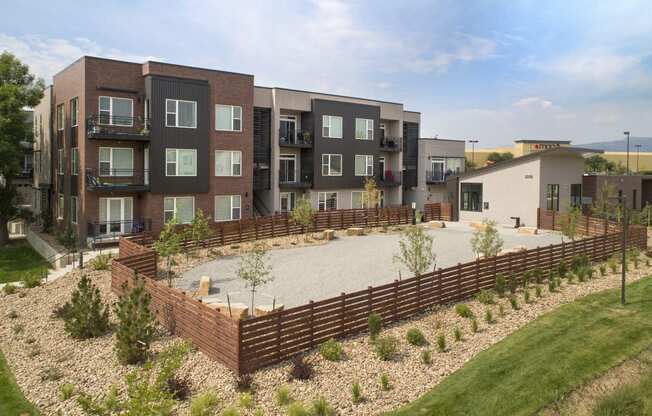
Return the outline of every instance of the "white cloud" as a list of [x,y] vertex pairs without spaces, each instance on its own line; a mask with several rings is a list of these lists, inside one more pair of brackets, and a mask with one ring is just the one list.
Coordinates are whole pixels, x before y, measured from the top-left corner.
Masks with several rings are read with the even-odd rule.
[[543,110],[554,109],[558,108],[557,106],[553,105],[552,101],[544,99],[540,97],[527,97],[517,101],[512,104],[512,106],[522,109],[539,109]]
[[[408,57],[406,67],[416,72],[446,72],[450,66],[456,63],[461,63],[488,59],[494,55],[496,48],[496,42],[490,39],[466,34],[451,35],[452,40],[449,46],[425,52],[417,49],[411,52],[416,56]],[[426,59],[418,55],[427,55]]]
[[157,58],[131,54],[112,48],[105,48],[93,41],[85,38],[76,38],[69,40],[54,38],[44,38],[37,36],[28,36],[20,38],[0,33],[0,51],[8,50],[29,66],[33,73],[49,82],[52,76],[82,56],[87,55],[138,62],[143,62],[147,60],[156,60]]

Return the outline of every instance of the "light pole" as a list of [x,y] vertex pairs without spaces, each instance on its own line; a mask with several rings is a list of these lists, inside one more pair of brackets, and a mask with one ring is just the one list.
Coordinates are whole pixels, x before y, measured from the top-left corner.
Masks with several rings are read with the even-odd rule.
[[478,140],[469,140],[472,146],[472,164],[473,168],[475,166],[474,157],[474,147],[477,142],[478,144]]
[[629,147],[630,137],[630,133],[629,131],[625,131],[624,134],[626,137],[626,144],[627,148],[626,151],[626,173],[628,176],[630,171],[629,168],[629,151],[630,145]]
[[637,150],[636,156],[637,156],[636,160],[637,174],[639,173],[639,156],[640,148],[643,146],[640,144],[635,144],[635,146]]
[[621,206],[623,214],[622,229],[621,252],[621,259],[622,263],[621,270],[621,304],[625,306],[626,298],[626,272],[627,262],[626,258],[627,242],[628,220],[626,205],[626,195],[623,194],[619,196],[608,198],[611,199],[617,199],[620,206]]

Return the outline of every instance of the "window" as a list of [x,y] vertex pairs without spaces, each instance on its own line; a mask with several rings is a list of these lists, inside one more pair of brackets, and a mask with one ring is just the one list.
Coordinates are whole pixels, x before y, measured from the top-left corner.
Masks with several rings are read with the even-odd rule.
[[133,149],[129,148],[116,148],[100,147],[99,152],[99,172],[100,176],[122,176],[126,177],[133,176],[134,172],[133,165]]
[[223,131],[242,131],[242,107],[229,105],[218,105],[216,107],[216,130]]
[[73,224],[77,224],[78,220],[78,197],[72,195],[71,200],[71,221]]
[[113,197],[109,198],[99,198],[99,235],[128,233],[138,231],[139,227],[134,225],[133,216],[133,198],[129,197],[118,198]]
[[177,223],[182,224],[189,224],[194,218],[195,213],[194,206],[194,197],[164,197],[164,220],[166,223],[176,217]]
[[546,184],[546,208],[549,210],[559,211],[559,184]]
[[343,118],[338,116],[334,116],[324,115],[322,118],[322,136],[330,138],[342,138],[343,136],[342,134]]
[[64,130],[65,116],[64,110],[64,106],[65,105],[61,104],[57,106],[56,114],[57,118],[57,130],[62,131]]
[[99,124],[122,126],[133,126],[133,100],[128,98],[120,98],[116,97],[100,96],[99,99]]
[[64,172],[64,149],[59,148],[61,149],[58,149],[58,157],[57,162],[58,174],[63,176]]
[[467,211],[482,212],[482,189],[483,185],[480,183],[461,183],[461,211]]
[[224,221],[237,220],[241,218],[241,195],[219,195],[215,197],[215,221]]
[[355,155],[355,176],[373,176],[373,155]]
[[572,207],[581,207],[582,203],[582,190],[581,192],[582,185],[580,184],[571,184],[571,188],[570,191],[571,195],[570,198],[570,202]]
[[361,140],[373,140],[373,124],[374,124],[372,119],[364,119],[356,118],[355,123],[355,138]]
[[632,205],[632,209],[636,210],[637,208],[637,190],[635,189],[633,190]]
[[63,194],[59,194],[57,210],[57,219],[62,220],[64,217],[64,198]]
[[322,154],[322,176],[342,176],[342,154]]
[[296,197],[294,192],[281,192],[280,195],[280,208],[281,212],[289,212],[293,210],[295,206],[296,198]]
[[189,101],[170,99],[166,99],[166,127],[191,128],[197,128],[197,103],[194,101]]
[[241,176],[241,151],[225,151],[217,150],[215,153],[215,176]]
[[338,204],[337,201],[337,192],[318,192],[318,207],[319,211],[333,210],[337,209]]
[[71,126],[74,127],[78,125],[78,118],[79,114],[78,103],[78,98],[76,97],[70,101],[70,108]]
[[352,191],[352,204],[351,208],[353,209],[357,209],[366,208],[366,192],[364,191]]
[[196,149],[166,149],[166,176],[196,176]]
[[296,182],[296,155],[288,154],[281,154],[279,162],[280,166],[279,173],[279,182],[284,183],[291,183]]
[[72,170],[71,174],[74,175],[78,175],[79,173],[79,155],[78,148],[76,147],[71,149],[71,170]]

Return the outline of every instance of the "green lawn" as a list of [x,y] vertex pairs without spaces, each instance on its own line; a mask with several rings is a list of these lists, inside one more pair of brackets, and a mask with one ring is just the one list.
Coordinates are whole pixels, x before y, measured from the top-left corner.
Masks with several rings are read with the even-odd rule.
[[600,400],[596,405],[593,412],[593,416],[639,416],[652,415],[652,396],[650,393],[652,390],[652,369],[648,368],[641,378],[640,382],[627,385],[617,390]]
[[612,290],[588,296],[558,309],[535,320],[502,341],[484,351],[421,398],[392,414],[397,415],[530,415],[626,359],[636,356],[652,344],[652,278],[648,277],[630,285],[628,291],[628,303],[624,308],[619,304],[619,290]]
[[36,275],[40,274],[40,268],[44,258],[34,251],[27,241],[13,241],[5,247],[0,248],[0,283],[12,282],[21,280],[25,274]]
[[12,374],[7,366],[7,364],[4,356],[0,351],[0,415],[15,416],[26,414],[33,415],[37,415],[39,414],[37,410],[30,402],[26,400],[19,388],[16,384]]

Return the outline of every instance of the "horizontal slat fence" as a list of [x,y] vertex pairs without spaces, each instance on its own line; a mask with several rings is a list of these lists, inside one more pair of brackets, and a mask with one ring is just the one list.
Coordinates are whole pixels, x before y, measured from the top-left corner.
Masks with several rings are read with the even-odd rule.
[[424,209],[423,213],[425,222],[426,221],[438,220],[443,221],[452,221],[452,204],[448,203],[424,203]]

